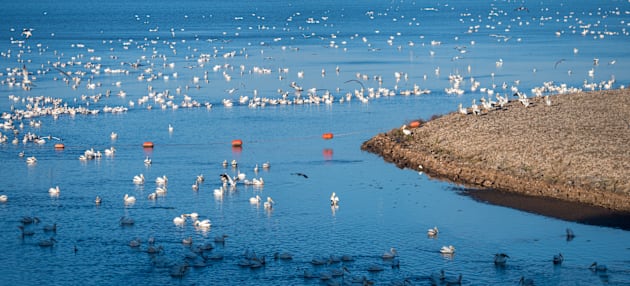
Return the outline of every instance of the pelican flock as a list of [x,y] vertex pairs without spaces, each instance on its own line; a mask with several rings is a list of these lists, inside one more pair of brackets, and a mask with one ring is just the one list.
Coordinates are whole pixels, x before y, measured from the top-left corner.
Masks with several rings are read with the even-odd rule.
[[[315,27],[332,27],[333,15],[306,15],[296,12],[280,25],[269,27],[266,22],[248,28],[253,31],[281,30],[288,35],[240,47],[233,40],[239,38],[243,16],[234,17],[239,29],[224,32],[220,38],[203,38],[203,33],[190,33],[183,27],[158,27],[148,13],[134,16],[145,27],[141,39],[98,40],[92,43],[68,42],[52,32],[44,37],[40,28],[8,28],[13,34],[0,55],[6,65],[0,73],[0,87],[5,91],[12,110],[2,114],[0,145],[19,154],[19,163],[28,165],[29,172],[47,166],[55,159],[43,151],[55,137],[34,134],[48,131],[51,121],[58,125],[81,116],[103,117],[128,112],[149,112],[201,108],[205,113],[217,108],[234,109],[240,107],[258,110],[273,106],[305,105],[322,106],[376,103],[380,98],[431,95],[452,97],[454,101],[470,100],[471,106],[458,105],[456,110],[463,116],[483,116],[503,109],[512,93],[523,109],[546,105],[551,113],[556,105],[553,95],[586,90],[605,90],[621,86],[614,76],[605,79],[601,74],[625,63],[622,58],[614,59],[588,53],[588,48],[576,47],[568,50],[571,57],[550,61],[547,68],[560,70],[573,63],[586,62],[584,70],[562,71],[563,76],[582,76],[585,82],[577,88],[548,81],[529,89],[507,78],[506,72],[515,62],[506,56],[496,55],[489,62],[490,70],[475,75],[476,68],[462,62],[475,55],[475,42],[456,37],[449,41],[418,36],[401,42],[403,32],[382,37],[381,29],[374,30],[374,35],[344,32],[341,24],[327,34],[317,34]],[[166,251],[152,242],[143,246],[140,238],[122,240],[140,252],[151,255],[152,266],[166,266],[171,276],[179,278],[188,275],[190,267],[202,267],[205,261],[235,258],[228,242],[224,253],[203,253],[213,248],[212,244],[200,244],[211,229],[227,228],[219,218],[200,218],[197,213],[177,214],[168,209],[175,200],[185,196],[176,175],[170,184],[166,175],[155,178],[155,192],[145,189],[145,178],[173,167],[158,148],[134,153],[130,168],[140,165],[144,174],[135,175],[129,185],[130,173],[120,176],[130,189],[99,188],[97,192],[86,188],[85,202],[95,211],[104,211],[108,204],[96,208],[103,200],[116,202],[124,192],[124,216],[119,219],[119,224],[141,233],[140,225],[147,223],[147,218],[135,213],[134,203],[150,201],[150,207],[141,211],[169,210],[165,217],[150,217],[171,227],[171,218],[179,237],[170,241],[182,241],[189,253],[185,261],[160,261]],[[425,75],[400,70],[389,74],[370,74],[352,68],[349,75],[341,63],[316,68],[315,74],[331,84],[323,87],[311,82],[313,72],[299,66],[282,66],[286,59],[276,60],[271,48],[303,57],[302,48],[294,44],[297,37],[301,41],[320,41],[328,49],[350,54],[358,44],[363,53],[382,54],[389,49],[419,61],[447,58],[454,64],[463,63],[445,77],[448,67],[433,65]],[[221,180],[213,190],[214,204],[223,210],[241,203],[256,212],[264,196],[265,210],[277,209],[271,195],[283,201],[275,213],[265,212],[267,218],[282,212],[291,202],[281,195],[274,180],[279,174],[265,174],[266,181],[257,173],[270,171],[270,162],[256,164],[253,169],[257,177],[249,178],[239,170],[249,168],[245,152],[222,162]],[[468,12],[459,14],[460,22],[467,22],[466,35],[491,31],[487,37],[493,45],[521,43],[510,29],[537,25],[541,27],[551,19],[535,16],[536,11],[523,6],[506,9],[492,6],[491,12],[480,17]],[[137,140],[120,130],[121,137],[103,124],[103,128],[89,129],[104,141],[93,145],[64,137],[65,149],[55,147],[57,155],[71,154],[75,163],[89,170],[115,162],[130,154],[124,140]],[[572,35],[601,42],[609,38],[628,37],[627,29],[614,30],[598,21],[623,15],[624,10],[599,11],[600,19],[591,25],[583,14],[578,23],[561,26],[564,30],[553,32],[554,38]],[[312,260],[321,268],[303,270],[304,278],[318,278],[328,284],[354,282],[369,286],[377,276],[349,277],[341,282],[333,279],[351,274],[347,267],[331,267],[340,263],[354,261],[355,257],[330,255]],[[55,249],[70,244],[55,224],[36,228],[39,218],[28,216],[16,222],[25,246],[32,245]],[[363,14],[366,25],[383,18],[410,26],[420,26],[419,19],[395,15],[395,10],[384,12],[369,10]],[[370,261],[363,255],[356,256],[360,263],[348,264],[353,271],[384,272],[383,261]],[[4,187],[0,201],[6,209],[25,200],[11,193],[11,187]],[[457,285],[462,283],[462,274],[448,278],[443,271],[430,279],[437,284]],[[274,267],[262,256],[248,256],[246,261],[249,268]],[[54,203],[70,204],[64,198],[71,192],[65,189],[61,199],[59,185],[47,190]],[[192,186],[196,199],[205,198],[204,177],[198,174]],[[379,257],[398,267],[403,259],[393,247]],[[46,88],[57,83],[68,92],[62,99],[46,95]],[[271,90],[263,90],[247,79],[254,78],[278,85]],[[47,42],[52,37],[73,49],[57,50],[50,48]],[[168,122],[168,139],[176,139],[185,129],[178,123],[178,134]],[[274,258],[290,264],[293,255],[287,252],[275,252]],[[594,263],[587,268],[599,274],[608,273],[605,265]],[[496,265],[505,265],[508,255],[498,252],[493,260]],[[437,242],[438,227],[426,230],[431,243]],[[209,99],[210,89],[218,89],[226,98]],[[434,13],[447,8],[416,8],[419,13]],[[450,245],[439,249],[442,254],[453,254],[456,248]],[[553,264],[561,265],[565,257],[560,253],[553,256]],[[339,206],[339,198],[334,191],[330,197],[330,205]],[[213,242],[224,245],[227,235],[218,235]],[[433,72],[436,78],[433,92],[422,85],[430,85]],[[406,126],[400,130],[404,135],[412,135],[414,131]],[[570,242],[576,235],[567,227],[566,238]],[[522,278],[520,284],[533,286],[533,280]],[[565,23],[578,16],[570,14],[564,18]],[[87,174],[82,180],[102,179]],[[51,172],[51,181],[58,181],[58,174]],[[191,43],[196,41],[204,43],[204,49]],[[264,20],[261,13],[248,16]],[[143,86],[135,90],[128,89],[132,84]],[[166,123],[162,122],[157,128],[164,131]],[[110,148],[96,151],[96,145]],[[348,192],[344,205],[352,198]],[[160,161],[153,166],[152,156]],[[46,196],[39,186],[38,195]],[[191,179],[198,171],[190,170]],[[424,48],[423,55],[414,52]],[[235,198],[251,190],[245,197]]]

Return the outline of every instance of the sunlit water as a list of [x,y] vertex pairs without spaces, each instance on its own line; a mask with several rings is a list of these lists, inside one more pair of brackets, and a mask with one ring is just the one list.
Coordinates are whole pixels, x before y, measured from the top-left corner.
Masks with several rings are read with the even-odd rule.
[[[342,278],[326,281],[301,277],[306,269],[316,273],[342,268],[342,263],[313,267],[312,258],[352,255],[356,261],[344,263],[351,276],[363,276],[381,285],[405,280],[414,285],[431,285],[430,275],[444,269],[448,277],[463,274],[462,285],[517,285],[522,275],[541,285],[630,285],[630,233],[618,229],[582,225],[474,201],[457,193],[454,185],[430,179],[414,171],[400,169],[358,148],[368,138],[413,120],[454,111],[460,102],[466,106],[486,93],[470,90],[471,77],[500,94],[512,94],[512,85],[531,96],[530,90],[548,81],[586,90],[583,83],[602,83],[614,79],[613,89],[629,83],[628,25],[630,5],[627,1],[595,1],[587,4],[561,3],[526,3],[527,10],[516,10],[522,3],[453,1],[435,2],[384,1],[375,3],[256,1],[229,2],[201,1],[138,3],[115,1],[64,1],[33,3],[5,3],[2,8],[0,111],[25,108],[27,97],[44,96],[63,99],[69,106],[102,110],[106,106],[127,106],[129,111],[117,114],[47,116],[24,120],[17,145],[12,144],[13,131],[1,130],[9,141],[0,145],[0,194],[8,195],[8,202],[0,204],[2,253],[0,274],[5,285],[180,284],[312,285],[342,283]],[[336,98],[335,104],[278,105],[252,108],[238,104],[238,96],[280,98],[278,88],[295,98],[291,81],[307,89],[316,88],[320,97],[328,89]],[[339,104],[338,98],[361,87],[358,80],[367,88],[379,88],[374,76],[381,76],[383,88],[405,90],[417,85],[431,94],[372,98],[365,104],[356,99]],[[149,93],[148,85],[157,93],[169,92],[175,105],[184,101],[184,95],[214,107],[164,109],[152,100],[142,105],[136,101]],[[264,177],[264,187],[239,185],[219,198],[212,192],[221,187],[220,173],[236,175],[239,170],[250,179]],[[196,230],[190,219],[180,228],[171,219],[193,211],[213,223],[209,231]],[[34,77],[31,91],[7,84],[15,69],[20,73],[24,65]],[[237,265],[247,249],[267,258],[266,266],[257,270]],[[42,145],[20,141],[27,132],[64,139],[65,150],[54,150],[55,138]],[[55,62],[66,63],[63,72],[85,72],[75,90],[62,81],[65,76],[52,67]],[[446,95],[450,73],[463,75],[463,96]],[[114,145],[116,155],[83,162],[77,159],[88,149],[103,151]],[[156,189],[155,177],[168,176],[167,194],[152,202],[146,197]],[[213,242],[214,250],[198,255],[181,241],[192,236],[194,246]],[[272,197],[276,203],[271,211],[249,203],[250,196]],[[380,255],[394,246],[398,251],[401,268],[393,268]],[[42,222],[24,227],[35,234],[21,238],[21,218],[36,215]],[[186,262],[191,266],[182,278],[172,278],[171,267]],[[510,256],[506,267],[494,267],[493,256],[500,251]],[[587,268],[595,261],[608,266],[607,273],[596,273]],[[149,237],[164,250],[159,254],[147,254]],[[450,257],[438,253],[443,245],[455,245],[456,253]],[[291,252],[291,261],[273,260],[274,252]],[[328,196],[335,191],[340,198],[339,208],[331,208]],[[552,265],[552,256],[561,252],[566,259],[560,267]],[[141,173],[147,178],[144,186],[133,185],[132,178]],[[134,226],[121,226],[119,219],[125,215],[136,220]],[[436,238],[427,238],[426,230],[437,225],[441,231]],[[54,247],[40,247],[37,242],[54,236]],[[195,192],[191,186],[200,173],[206,178]],[[124,194],[136,196],[136,204],[124,206]],[[383,265],[384,271],[374,273],[366,271],[371,264]],[[60,186],[60,196],[49,197],[48,188]],[[214,236],[228,234],[225,244],[214,243]],[[270,75],[250,72],[256,67],[271,69]],[[31,167],[17,153],[39,160]],[[236,160],[239,168],[223,167],[222,161]],[[131,248],[128,243],[137,237],[143,241],[139,248]],[[577,233],[574,240],[566,241],[566,227]],[[23,39],[22,29],[33,28],[31,39]],[[231,148],[232,139],[242,139],[243,148]],[[222,98],[237,102],[232,108],[222,106]],[[57,223],[57,232],[45,232],[43,227]],[[153,141],[155,149],[142,149],[144,141]],[[106,68],[129,71],[121,74],[105,73]],[[206,256],[206,267],[191,267]],[[333,140],[322,140],[322,133],[334,133]],[[93,203],[97,195],[104,199],[100,207]],[[395,71],[408,75],[396,82]],[[224,254],[223,260],[208,259],[215,254]],[[154,161],[149,167],[142,162],[148,156]],[[141,62],[137,70],[125,63]],[[116,140],[109,139],[111,131],[119,134]],[[200,60],[202,54],[211,55],[207,62]],[[270,169],[262,169],[263,162],[270,162]],[[29,123],[41,120],[40,128]],[[100,64],[100,70],[85,64]],[[145,78],[159,74],[149,83]],[[88,83],[100,83],[90,90]]]

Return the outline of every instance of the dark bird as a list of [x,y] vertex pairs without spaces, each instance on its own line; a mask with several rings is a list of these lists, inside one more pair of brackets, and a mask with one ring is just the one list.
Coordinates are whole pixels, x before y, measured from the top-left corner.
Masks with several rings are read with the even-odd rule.
[[553,263],[554,265],[558,265],[562,264],[562,263],[564,259],[563,255],[560,252],[558,255],[554,255],[553,258]]
[[557,66],[561,63],[565,61],[565,59],[561,59],[557,61],[556,61],[554,65],[554,69],[558,67]]
[[308,177],[306,174],[302,173],[292,173],[292,175],[303,176],[301,177],[308,178]]

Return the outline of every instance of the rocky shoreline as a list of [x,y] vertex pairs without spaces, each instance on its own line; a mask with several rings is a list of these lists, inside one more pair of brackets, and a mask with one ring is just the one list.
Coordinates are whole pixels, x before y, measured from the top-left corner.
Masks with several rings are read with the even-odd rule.
[[[518,100],[511,100],[501,108],[481,109],[481,115],[471,114],[471,108],[467,108],[468,114],[452,113],[442,116],[437,116],[426,122],[410,122],[402,127],[375,136],[362,144],[362,150],[377,154],[400,167],[422,171],[431,177],[446,180],[472,188],[519,194],[527,196],[549,198],[603,208],[622,215],[630,214],[630,114],[630,89],[614,90],[555,95],[550,97],[551,105],[541,97],[528,99],[529,107]],[[571,211],[580,212],[579,208]]]

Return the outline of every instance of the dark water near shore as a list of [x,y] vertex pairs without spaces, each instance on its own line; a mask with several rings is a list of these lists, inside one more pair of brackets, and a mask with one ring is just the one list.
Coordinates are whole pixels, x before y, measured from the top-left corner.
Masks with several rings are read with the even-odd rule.
[[[33,108],[36,97],[55,97],[71,108],[83,107],[100,111],[97,115],[65,114],[14,119],[13,127],[0,130],[8,139],[0,145],[0,193],[9,199],[0,205],[1,277],[6,285],[231,284],[258,285],[312,285],[342,283],[342,278],[327,280],[302,278],[305,269],[318,273],[341,269],[342,263],[314,267],[310,262],[315,257],[350,254],[356,261],[342,264],[355,276],[365,276],[380,286],[408,280],[414,285],[431,285],[430,275],[444,269],[449,277],[463,274],[462,285],[517,285],[521,275],[534,280],[537,285],[630,285],[630,233],[624,229],[573,222],[486,203],[464,196],[454,186],[384,162],[380,157],[360,151],[360,144],[374,135],[417,119],[455,111],[459,103],[467,104],[488,94],[481,89],[512,95],[513,87],[532,96],[531,89],[548,82],[583,89],[627,86],[630,80],[629,41],[630,4],[626,1],[527,3],[504,1],[468,2],[361,1],[357,3],[264,1],[189,1],[171,2],[72,1],[5,3],[0,15],[0,113]],[[298,97],[291,83],[304,87],[300,97],[306,99],[311,88],[319,98],[329,91],[335,103],[275,105],[269,100],[264,107],[239,104],[239,97],[293,100]],[[245,173],[248,179],[264,177],[263,188],[240,184],[219,197],[213,194],[221,185],[219,174]],[[209,230],[196,229],[189,218],[184,226],[174,226],[173,217],[194,212],[213,223]],[[247,248],[266,258],[266,267],[254,269],[237,265]],[[342,103],[338,101],[362,86],[368,89],[393,91],[393,96],[365,94],[367,103],[354,96]],[[168,176],[167,194],[154,201],[146,197],[156,190],[156,177]],[[114,145],[115,155],[87,161],[78,160],[90,148],[101,152]],[[181,279],[169,276],[172,266],[197,263],[205,258],[205,266],[190,267]],[[272,211],[249,203],[250,196],[272,197],[276,203]],[[181,241],[190,236],[194,246],[212,242],[214,249],[199,255]],[[461,75],[463,95],[446,94],[454,74]],[[399,251],[400,269],[380,257],[393,246]],[[492,257],[500,251],[511,256],[506,267],[495,267]],[[50,138],[42,145],[21,140],[29,132]],[[24,238],[19,227],[24,216],[37,216],[42,222],[25,226]],[[149,237],[164,250],[158,254],[147,254]],[[292,252],[292,261],[273,260],[274,252]],[[30,90],[22,89],[22,67],[29,72]],[[455,245],[456,255],[442,255],[439,251],[443,245]],[[587,269],[595,261],[608,266],[607,273]],[[560,267],[552,265],[552,256],[561,252],[566,259]],[[339,208],[331,208],[329,198],[333,191],[341,198]],[[403,96],[416,85],[430,94]],[[144,186],[133,185],[132,178],[141,173],[147,178]],[[441,230],[437,238],[427,238],[427,229],[436,225]],[[134,226],[120,226],[122,215],[135,219]],[[195,192],[191,186],[200,173],[206,178]],[[125,113],[105,113],[106,107],[126,107]],[[39,247],[39,241],[54,237],[54,247]],[[123,204],[125,193],[137,197],[134,205]],[[564,229],[571,228],[577,237],[567,242]],[[222,161],[238,161],[238,168],[222,167]],[[60,195],[51,197],[47,189],[59,185]],[[228,234],[225,244],[214,243],[215,236]],[[373,263],[384,268],[380,273],[366,271]],[[142,239],[139,249],[128,246],[135,237]],[[242,139],[243,148],[231,148],[233,139]],[[154,149],[142,149],[145,140],[155,143]],[[36,156],[37,164],[27,165],[25,157]],[[33,30],[28,40],[21,34],[26,27]],[[45,226],[56,224],[57,232],[44,231]],[[322,133],[334,133],[332,140],[322,140]],[[64,142],[64,150],[54,150],[54,143]],[[223,254],[223,260],[210,260],[212,254]],[[223,99],[233,100],[234,106],[224,107]],[[97,195],[104,200],[99,207],[93,203]],[[148,167],[142,161],[148,156],[154,162]],[[200,106],[188,108],[184,104],[195,101]],[[479,88],[472,92],[473,81],[479,81]]]

